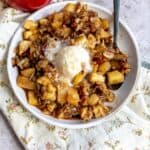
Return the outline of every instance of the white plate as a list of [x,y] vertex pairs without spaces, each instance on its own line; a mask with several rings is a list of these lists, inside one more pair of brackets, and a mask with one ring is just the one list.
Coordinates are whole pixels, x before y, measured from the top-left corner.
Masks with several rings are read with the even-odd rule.
[[[108,115],[102,118],[96,119],[94,119],[88,122],[84,122],[81,120],[76,121],[75,119],[74,121],[68,120],[59,120],[50,116],[44,115],[41,111],[34,107],[28,104],[24,91],[19,87],[17,86],[16,82],[17,74],[18,76],[17,68],[13,68],[11,60],[15,55],[14,50],[15,48],[18,44],[21,39],[22,41],[22,33],[23,29],[21,25],[16,32],[11,42],[9,49],[7,61],[8,76],[13,90],[20,103],[30,112],[36,117],[41,120],[49,124],[56,125],[61,127],[72,128],[84,128],[94,126],[106,120],[111,117],[124,105],[125,105],[131,94],[132,93],[138,78],[139,71],[140,65],[138,48],[137,44],[133,35],[127,26],[121,21],[120,22],[120,31],[118,43],[121,50],[129,55],[129,62],[131,65],[132,69],[121,88],[117,91],[116,92],[117,97],[115,102],[113,106],[112,112]],[[65,1],[66,2],[61,2],[49,5],[34,13],[29,17],[27,19],[37,20],[63,8],[69,2]],[[89,8],[93,10],[99,12],[100,16],[108,18],[112,24],[112,16],[110,12],[104,8],[100,6],[91,3],[87,3]],[[74,3],[76,2],[71,2]]]

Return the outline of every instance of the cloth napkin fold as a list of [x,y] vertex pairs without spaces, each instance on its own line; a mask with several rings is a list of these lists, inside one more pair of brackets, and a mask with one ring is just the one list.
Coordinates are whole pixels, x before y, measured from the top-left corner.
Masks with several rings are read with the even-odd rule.
[[109,120],[95,127],[90,128],[86,129],[78,129],[74,130],[72,129],[60,128],[52,125],[50,126],[40,121],[34,117],[21,106],[18,101],[13,94],[8,81],[6,66],[6,56],[8,48],[9,43],[15,31],[20,23],[28,14],[16,10],[11,8],[6,8],[0,15],[0,109],[6,117],[12,127],[18,138],[25,148],[31,150],[149,150],[150,148],[150,70],[145,68],[141,68],[142,72],[135,91],[127,107],[126,106],[119,112]]

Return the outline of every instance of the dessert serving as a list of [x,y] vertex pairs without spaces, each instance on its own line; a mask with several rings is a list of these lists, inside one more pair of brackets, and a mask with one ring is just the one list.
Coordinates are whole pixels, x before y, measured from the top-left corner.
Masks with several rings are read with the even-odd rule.
[[18,45],[15,50],[15,56],[12,61],[14,67],[18,68],[17,85],[25,91],[28,103],[40,109],[43,113],[59,119],[80,119],[86,121],[96,118],[102,117],[108,114],[111,109],[110,105],[116,98],[114,93],[111,89],[111,86],[123,83],[127,74],[130,72],[130,66],[127,61],[128,56],[122,52],[119,48],[113,48],[112,35],[111,36],[109,21],[105,18],[100,17],[97,12],[88,9],[87,5],[69,3],[61,10],[48,15],[48,16],[37,21],[30,20],[26,20],[24,24],[23,39]]

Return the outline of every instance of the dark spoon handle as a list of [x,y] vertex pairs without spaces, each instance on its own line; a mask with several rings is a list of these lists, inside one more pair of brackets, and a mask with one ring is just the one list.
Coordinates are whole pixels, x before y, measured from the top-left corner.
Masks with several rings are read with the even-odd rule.
[[113,3],[114,7],[114,47],[117,47],[117,42],[119,27],[119,16],[120,4],[120,0],[113,0],[114,5]]

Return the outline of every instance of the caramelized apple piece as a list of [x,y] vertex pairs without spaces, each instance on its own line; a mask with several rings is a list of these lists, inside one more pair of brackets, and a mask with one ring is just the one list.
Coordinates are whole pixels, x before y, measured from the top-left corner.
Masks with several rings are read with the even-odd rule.
[[75,85],[79,84],[84,78],[85,74],[84,71],[82,71],[76,75],[73,80],[72,83]]
[[38,104],[38,100],[34,92],[32,91],[28,91],[27,94],[29,104],[34,105],[32,106],[37,106]]
[[28,30],[32,30],[37,28],[38,27],[38,23],[32,20],[26,20],[24,24],[24,28]]
[[29,49],[31,44],[31,41],[24,40],[20,42],[19,45],[19,55],[21,55]]
[[90,74],[89,78],[90,82],[100,84],[105,82],[105,78],[101,73],[97,72],[98,73],[94,72]]
[[51,83],[50,79],[46,76],[41,76],[43,77],[39,77],[37,80],[37,84],[38,83],[42,85],[46,85],[45,86],[49,84],[51,84]]
[[19,75],[17,79],[17,83],[19,87],[29,90],[34,90],[35,88],[35,83],[28,78],[23,76]]
[[116,70],[115,71],[109,72],[107,74],[108,79],[108,83],[111,85],[122,83],[124,80],[124,75],[120,72]]
[[34,77],[35,72],[35,68],[28,68],[23,70],[22,69],[21,73],[24,77],[31,78],[33,75]]
[[67,101],[69,104],[77,106],[79,102],[80,98],[79,99],[79,95],[76,89],[74,88],[70,88],[67,93]]
[[110,70],[111,69],[111,65],[109,61],[107,61],[103,63],[99,66],[99,72],[102,72],[104,74]]

